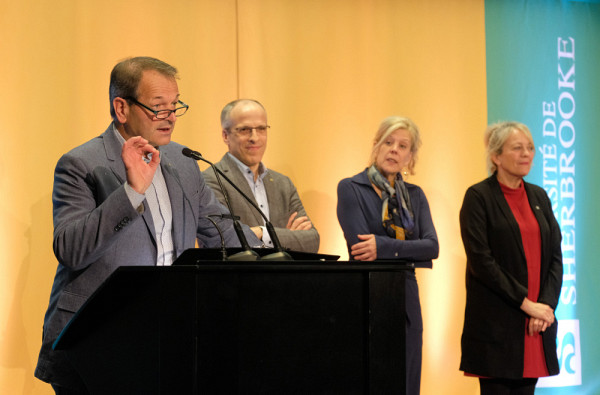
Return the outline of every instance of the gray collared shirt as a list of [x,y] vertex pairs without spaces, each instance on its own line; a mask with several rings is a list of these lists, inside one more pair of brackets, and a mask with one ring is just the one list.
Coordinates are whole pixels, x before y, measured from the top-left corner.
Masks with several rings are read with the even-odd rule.
[[[264,179],[267,174],[267,169],[262,162],[259,164],[258,173],[258,177],[254,181],[254,174],[251,169],[230,153],[228,154],[235,162],[246,179],[256,201],[256,202],[267,218],[270,219],[270,213],[267,195],[264,183]],[[266,247],[273,247],[273,244],[269,234],[266,230],[265,226],[261,226],[263,235],[262,240]]]

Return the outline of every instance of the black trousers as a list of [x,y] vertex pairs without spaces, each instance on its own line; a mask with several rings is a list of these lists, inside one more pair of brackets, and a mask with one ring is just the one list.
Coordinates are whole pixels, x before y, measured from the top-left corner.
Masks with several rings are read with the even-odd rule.
[[86,390],[77,390],[59,386],[52,384],[52,387],[55,392],[56,395],[89,395],[89,392]]
[[481,395],[533,395],[535,391],[535,387],[538,380],[537,378],[509,379],[485,378],[480,378],[480,391]]

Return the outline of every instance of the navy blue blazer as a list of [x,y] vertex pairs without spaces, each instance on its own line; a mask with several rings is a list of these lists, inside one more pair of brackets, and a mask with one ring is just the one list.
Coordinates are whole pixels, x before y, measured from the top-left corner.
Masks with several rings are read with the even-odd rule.
[[427,200],[421,188],[413,184],[405,183],[410,197],[415,219],[414,240],[397,240],[389,236],[382,224],[382,200],[373,188],[367,174],[367,170],[352,177],[341,180],[338,186],[337,216],[346,240],[351,261],[350,247],[360,241],[356,235],[361,234],[375,234],[377,250],[377,259],[395,259],[419,262],[422,267],[432,267],[431,260],[437,258],[439,253],[439,243]]

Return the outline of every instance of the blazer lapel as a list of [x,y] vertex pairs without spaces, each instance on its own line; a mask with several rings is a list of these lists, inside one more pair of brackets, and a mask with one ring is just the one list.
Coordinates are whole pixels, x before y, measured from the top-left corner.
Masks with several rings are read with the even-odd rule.
[[[257,203],[255,197],[251,190],[247,180],[235,162],[232,160],[226,152],[219,164],[217,164],[226,176],[232,180],[238,188],[242,190],[256,205]],[[246,202],[243,197],[229,196],[232,201],[236,200],[240,201],[240,199],[244,201],[243,205],[246,207],[246,211],[251,212],[257,222],[262,224],[264,221],[262,217],[250,203]],[[237,190],[233,192],[237,194]],[[230,191],[233,188],[229,188]]]
[[105,148],[107,158],[110,164],[110,167],[113,172],[121,182],[122,184],[125,183],[126,177],[126,170],[123,162],[121,158],[122,147],[121,143],[113,131],[113,123],[109,127],[102,135],[103,140]]
[[525,258],[525,254],[523,245],[522,238],[519,226],[501,189],[500,185],[495,176],[490,177],[491,183],[491,188],[493,197],[510,226],[511,233],[516,243],[519,247],[519,250],[524,260]]
[[550,261],[546,257],[546,253],[550,242],[549,238],[550,234],[550,230],[548,226],[548,222],[545,216],[541,203],[538,199],[537,195],[533,192],[527,183],[525,183],[525,188],[530,206],[538,223],[540,232],[541,246],[541,273],[547,273],[547,267],[546,263]]
[[[277,200],[276,191],[277,187],[282,187],[274,185],[274,179],[267,169],[267,173],[263,180],[267,196],[268,202],[276,202]],[[269,203],[270,216],[270,220],[275,221],[276,218],[284,213],[279,213],[283,211],[283,207],[278,207],[278,205],[273,206]],[[287,218],[285,218],[286,222],[287,224]]]
[[[102,134],[107,158],[110,164],[110,168],[122,186],[126,181],[126,169],[121,157],[122,148],[122,144],[113,131],[113,124],[111,123],[107,130]],[[144,209],[142,217],[151,236],[154,243],[156,244],[154,225],[149,207],[145,198],[143,202]]]
[[[168,157],[168,156],[161,151],[161,168],[168,192],[171,206],[172,218],[172,224],[184,224],[184,218],[183,218],[185,209],[184,204],[184,194],[183,187],[177,170]],[[174,249],[177,253],[184,244],[183,234],[181,230],[181,227],[173,226],[172,236]]]

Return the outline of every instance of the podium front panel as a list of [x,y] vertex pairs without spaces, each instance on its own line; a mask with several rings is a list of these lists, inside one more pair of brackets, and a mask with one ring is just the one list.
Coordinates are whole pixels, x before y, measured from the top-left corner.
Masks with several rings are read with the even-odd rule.
[[405,347],[404,270],[396,265],[309,262],[260,264],[208,262],[200,265],[172,267],[122,267],[115,272],[78,312],[63,332],[57,346],[65,351],[92,393],[196,394],[201,393],[255,393],[264,394],[287,393],[356,394],[405,393]]
[[210,355],[209,359],[200,358],[199,387],[211,392],[240,393],[249,388],[265,393],[328,393],[364,393],[367,380],[365,373],[367,352],[365,312],[368,308],[365,278],[361,273],[347,273],[342,276],[335,272],[236,272],[203,273],[199,277],[199,355]]
[[189,394],[194,393],[197,384],[195,343],[196,333],[196,302],[195,295],[197,271],[193,268],[156,268],[124,267],[110,277],[77,313],[62,333],[57,345],[59,349],[66,349],[67,356],[92,394],[168,394],[172,393]]

